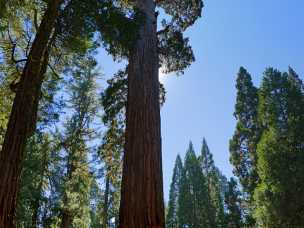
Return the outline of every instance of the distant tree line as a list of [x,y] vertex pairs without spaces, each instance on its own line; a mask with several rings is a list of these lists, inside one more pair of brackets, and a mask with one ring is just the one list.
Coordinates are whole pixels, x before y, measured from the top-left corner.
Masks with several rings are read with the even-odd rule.
[[239,190],[235,179],[232,178],[228,181],[227,179],[214,164],[213,156],[209,149],[206,141],[204,138],[200,155],[196,156],[192,143],[190,143],[183,162],[179,154],[176,158],[170,190],[166,216],[166,227],[171,228],[180,228],[184,227],[195,228],[236,227],[242,227],[241,194]]
[[201,153],[197,158],[191,142],[187,152],[184,161],[178,156],[174,168],[166,216],[166,223],[167,227],[248,227],[284,228],[289,227],[303,227],[304,221],[304,90],[303,81],[292,68],[282,73],[274,68],[267,68],[262,78],[261,86],[258,88],[254,86],[251,76],[242,66],[236,78],[237,95],[234,115],[237,121],[235,132],[230,142],[230,160],[233,166],[233,171],[238,179],[231,178],[228,182],[215,165],[205,139],[203,143]]

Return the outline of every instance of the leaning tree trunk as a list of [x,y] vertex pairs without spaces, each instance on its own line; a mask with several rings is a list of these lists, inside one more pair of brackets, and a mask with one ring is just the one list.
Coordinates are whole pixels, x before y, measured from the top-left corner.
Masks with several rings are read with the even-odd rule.
[[30,134],[34,127],[35,123],[33,119],[36,115],[38,102],[41,91],[41,86],[43,79],[41,72],[43,60],[52,31],[59,12],[59,8],[63,0],[51,0],[49,3],[34,41],[27,61],[22,73],[20,82],[17,89],[4,141],[2,150],[0,156],[0,227],[7,228],[14,227],[14,218],[16,206],[16,199],[18,190],[24,152],[27,138]]
[[164,216],[163,190],[161,144],[160,119],[159,89],[158,70],[157,35],[156,36],[157,25],[155,11],[155,4],[153,0],[136,0],[136,6],[144,13],[145,18],[139,32],[139,37],[130,54],[128,72],[128,91],[126,125],[126,139],[123,170],[119,228],[161,228],[165,227]]

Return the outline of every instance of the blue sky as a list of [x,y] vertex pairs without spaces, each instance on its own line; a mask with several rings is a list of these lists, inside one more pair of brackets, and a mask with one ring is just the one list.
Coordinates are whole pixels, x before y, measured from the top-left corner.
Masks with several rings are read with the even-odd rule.
[[[162,128],[164,187],[165,197],[167,201],[174,162],[178,153],[183,157],[191,139],[197,152],[199,153],[203,137],[205,137],[215,160],[216,164],[228,178],[232,173],[232,168],[229,162],[229,153],[228,148],[229,140],[233,134],[235,125],[233,114],[236,94],[235,85],[236,74],[240,66],[244,66],[252,75],[255,84],[259,85],[264,70],[267,66],[272,66],[282,71],[286,70],[290,64],[303,79],[304,72],[304,0],[298,0],[212,0],[204,0],[205,5],[202,18],[190,29],[185,34],[190,37],[192,46],[196,56],[196,62],[181,76],[170,75],[160,79],[164,82],[167,92],[167,100],[161,112],[162,118]],[[109,56],[102,51],[98,57],[100,65],[105,75],[110,75],[118,69],[122,64],[114,64]]]

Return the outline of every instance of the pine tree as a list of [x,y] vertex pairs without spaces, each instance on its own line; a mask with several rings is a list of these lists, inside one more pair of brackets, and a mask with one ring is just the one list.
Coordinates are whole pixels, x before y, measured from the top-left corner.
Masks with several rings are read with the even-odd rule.
[[178,213],[179,207],[178,202],[180,191],[182,172],[183,170],[182,161],[179,155],[178,155],[176,159],[174,168],[173,173],[172,181],[170,186],[170,190],[168,206],[168,211],[166,217],[166,227],[169,228],[178,228],[179,226],[179,222]]
[[60,227],[87,227],[90,222],[90,209],[89,205],[90,201],[90,190],[92,179],[90,172],[88,161],[89,146],[89,142],[95,134],[93,129],[91,128],[91,124],[95,117],[97,111],[96,94],[96,86],[95,81],[97,74],[94,69],[96,65],[95,61],[90,58],[80,59],[72,73],[73,78],[69,84],[69,89],[71,96],[69,108],[71,109],[72,115],[65,125],[65,135],[61,137],[62,145],[63,149],[66,154],[66,172],[62,197],[63,206],[62,210]]
[[255,215],[257,219],[258,225],[265,227],[301,227],[304,223],[303,217],[304,193],[304,165],[304,152],[303,148],[304,134],[304,107],[303,84],[300,79],[291,68],[288,73],[282,73],[269,67],[265,72],[260,92],[259,117],[264,129],[261,140],[258,145],[258,173],[261,180],[255,192],[256,208]]
[[258,89],[253,84],[250,74],[242,66],[238,74],[236,86],[237,92],[237,97],[234,116],[236,117],[237,123],[235,132],[233,137],[230,141],[230,160],[234,167],[234,173],[239,179],[242,186],[246,203],[247,217],[248,223],[254,224],[254,220],[252,219],[253,193],[258,183],[259,179],[256,166],[257,160],[257,155],[256,151],[257,145],[260,135],[260,130],[257,111],[258,111]]
[[223,227],[224,225],[224,207],[223,203],[224,189],[222,189],[222,186],[220,182],[220,179],[222,175],[215,165],[214,163],[213,156],[209,149],[209,148],[205,139],[203,139],[203,142],[201,151],[201,155],[199,159],[201,163],[203,173],[206,179],[206,183],[208,187],[208,193],[210,196],[213,208],[208,209],[211,210],[215,210],[215,213],[214,224],[216,224],[216,227]]
[[179,197],[178,202],[178,211],[179,227],[199,228],[202,227],[216,227],[215,220],[215,212],[212,205],[211,200],[208,194],[208,188],[206,184],[206,180],[202,172],[200,163],[195,154],[191,141],[185,157],[184,166],[182,174]]
[[228,189],[226,193],[225,194],[225,203],[227,212],[226,213],[226,227],[233,228],[239,228],[244,227],[242,223],[242,219],[241,200],[241,193],[238,189],[238,187],[237,183],[234,178],[233,179],[232,177],[228,183]]

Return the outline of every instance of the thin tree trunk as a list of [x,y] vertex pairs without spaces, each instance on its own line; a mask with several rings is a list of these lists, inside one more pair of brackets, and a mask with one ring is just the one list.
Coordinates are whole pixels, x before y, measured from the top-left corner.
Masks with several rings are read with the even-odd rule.
[[64,211],[62,215],[62,221],[60,227],[61,228],[71,228],[71,222],[72,224],[71,216],[69,215],[68,211]]
[[[62,211],[61,222],[60,228],[70,228],[71,225],[73,220],[73,217],[70,212],[68,206],[68,197],[65,191],[63,197],[64,197],[63,201],[64,207]],[[67,179],[70,180],[72,179],[73,172],[75,171],[75,168],[73,164],[72,158],[71,158],[73,153],[70,151],[68,156],[67,167]]]
[[139,38],[130,54],[128,72],[128,90],[126,126],[126,139],[123,170],[122,189],[119,228],[165,228],[163,195],[161,143],[160,120],[159,88],[158,73],[158,68],[157,37],[156,33],[157,25],[155,11],[155,4],[153,0],[136,0],[136,6],[145,14],[145,18],[139,32]]
[[[40,182],[38,188],[39,193],[39,197],[32,201],[33,212],[32,217],[32,228],[37,227],[38,215],[41,201],[41,197],[43,190],[43,185],[45,174],[47,170],[48,164],[48,152],[49,151],[45,150],[43,156],[42,166],[42,170],[40,178]],[[46,70],[46,65],[45,68]]]
[[103,218],[104,222],[103,220],[103,228],[108,228],[109,221],[108,220],[108,216],[109,200],[110,180],[108,176],[106,178],[105,195],[104,205]]
[[60,3],[64,0],[52,0],[49,3],[34,41],[26,64],[23,70],[20,82],[17,89],[4,141],[2,150],[0,156],[0,227],[7,228],[14,227],[14,218],[16,206],[16,199],[19,186],[19,181],[22,168],[22,164],[27,137],[29,136],[34,128],[36,120],[33,120],[36,115],[38,103],[41,91],[41,86],[43,79],[41,72],[43,58],[54,27],[54,25],[58,15]]

